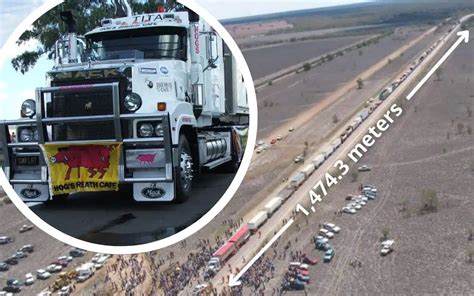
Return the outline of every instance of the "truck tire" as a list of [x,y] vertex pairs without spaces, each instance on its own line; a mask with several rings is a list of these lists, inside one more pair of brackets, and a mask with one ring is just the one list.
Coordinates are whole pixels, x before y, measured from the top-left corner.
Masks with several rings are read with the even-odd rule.
[[190,198],[194,174],[193,169],[193,160],[191,151],[189,143],[185,135],[180,135],[177,151],[178,155],[178,163],[175,169],[176,199],[174,200],[178,203],[184,202]]

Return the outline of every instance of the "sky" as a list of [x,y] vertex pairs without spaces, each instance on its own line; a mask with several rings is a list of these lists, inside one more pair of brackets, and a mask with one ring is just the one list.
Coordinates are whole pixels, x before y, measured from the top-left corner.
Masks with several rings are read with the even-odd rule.
[[[6,63],[0,66],[0,119],[13,119],[18,118],[21,105],[23,101],[30,98],[34,98],[34,91],[36,87],[45,86],[45,73],[52,68],[52,62],[44,58],[40,59],[35,67],[24,75],[14,70],[9,61],[18,54],[27,49],[33,49],[38,45],[33,41],[13,51],[8,52],[4,52]],[[258,15],[278,12],[331,6],[362,2],[366,0],[196,0],[199,4],[205,8],[217,18],[222,19]],[[2,47],[10,34],[19,23],[36,8],[48,0],[0,0],[0,47]]]

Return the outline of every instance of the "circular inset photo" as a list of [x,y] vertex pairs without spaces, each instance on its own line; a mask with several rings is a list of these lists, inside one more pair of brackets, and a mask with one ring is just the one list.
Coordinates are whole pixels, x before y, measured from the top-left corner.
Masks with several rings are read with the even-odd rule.
[[10,38],[3,50],[5,54],[1,70],[1,81],[10,97],[0,111],[0,156],[3,185],[18,208],[41,228],[62,241],[88,250],[112,253],[133,253],[164,247],[185,238],[205,225],[222,209],[236,191],[248,167],[256,135],[256,109],[255,92],[249,70],[236,44],[222,26],[206,12],[191,2],[188,6],[170,0],[164,5],[151,1],[91,3],[87,8],[77,8],[75,1],[69,0],[38,14],[31,23],[17,31],[19,38]]

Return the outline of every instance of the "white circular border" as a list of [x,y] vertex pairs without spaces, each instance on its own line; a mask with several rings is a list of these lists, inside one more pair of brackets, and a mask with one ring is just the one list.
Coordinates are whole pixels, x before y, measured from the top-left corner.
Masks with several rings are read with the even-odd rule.
[[[234,195],[241,183],[249,167],[256,141],[258,117],[256,95],[252,77],[247,64],[238,46],[226,29],[206,10],[193,0],[177,0],[195,12],[203,18],[212,26],[221,37],[230,49],[236,60],[240,71],[244,78],[248,96],[250,112],[249,127],[249,136],[242,163],[230,186],[216,204],[202,217],[197,221],[183,230],[169,237],[153,242],[139,245],[127,246],[113,246],[96,244],[77,239],[58,230],[44,221],[31,210],[20,198],[14,190],[1,169],[0,176],[0,184],[18,209],[24,215],[40,229],[62,242],[92,252],[114,254],[133,254],[153,251],[167,247],[187,238],[198,231],[206,225],[224,208]],[[54,7],[63,2],[63,0],[49,0],[33,12],[16,28],[0,51],[0,68],[5,61],[5,53],[8,49],[16,46],[16,42],[24,31],[30,27],[34,21]]]

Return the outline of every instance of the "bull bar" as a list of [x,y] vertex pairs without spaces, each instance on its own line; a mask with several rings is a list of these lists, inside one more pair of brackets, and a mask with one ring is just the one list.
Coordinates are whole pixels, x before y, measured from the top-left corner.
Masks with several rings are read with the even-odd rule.
[[[120,114],[119,82],[82,85],[36,88],[36,118],[29,119],[9,120],[0,121],[0,141],[4,158],[3,169],[7,178],[11,184],[49,184],[48,177],[48,171],[43,153],[39,146],[43,144],[85,144],[93,142],[100,142],[104,143],[118,142],[123,143],[119,164],[119,183],[140,183],[173,182],[173,177],[172,148],[170,136],[170,129],[168,112],[163,112],[140,114]],[[112,91],[113,114],[107,115],[64,117],[44,118],[45,111],[44,104],[44,94],[49,93],[84,92],[108,89]],[[129,145],[149,143],[163,144],[165,152],[165,177],[153,178],[125,178],[125,172],[124,147]],[[98,122],[113,121],[115,139],[102,139],[90,141],[86,140],[60,141],[48,141],[47,132],[47,125],[71,122]],[[22,156],[27,154],[31,156],[39,156],[39,165],[41,169],[41,179],[11,179],[11,158],[14,148],[24,148],[27,147],[33,147],[38,148],[39,152],[17,153],[17,155]],[[161,119],[164,133],[163,137],[138,138],[122,138],[122,121],[132,121],[138,119]],[[37,128],[38,134],[38,142],[11,142],[9,134],[9,126],[17,126],[19,125],[30,125]]]

